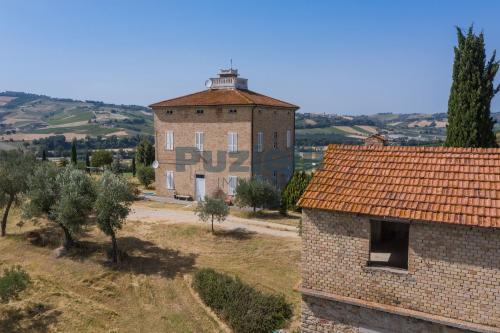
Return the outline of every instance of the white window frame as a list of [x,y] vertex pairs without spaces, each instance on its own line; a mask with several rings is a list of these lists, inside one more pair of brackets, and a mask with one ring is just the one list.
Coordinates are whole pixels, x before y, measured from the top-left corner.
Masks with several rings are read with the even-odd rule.
[[238,152],[238,137],[237,132],[228,132],[228,152],[233,153]]
[[166,185],[167,189],[171,190],[175,189],[174,176],[174,172],[172,171],[166,171]]
[[262,152],[263,150],[263,132],[258,132],[257,135],[257,152]]
[[199,131],[195,132],[195,146],[197,151],[203,151],[204,145],[204,132],[197,132]]
[[289,128],[286,133],[286,146],[287,148],[291,148],[292,142],[291,130]]
[[165,149],[168,150],[173,150],[174,148],[174,136],[173,131],[169,130],[168,129],[165,133]]
[[228,195],[234,196],[236,191],[237,181],[238,183],[238,177],[236,176],[230,176],[232,175],[228,176]]

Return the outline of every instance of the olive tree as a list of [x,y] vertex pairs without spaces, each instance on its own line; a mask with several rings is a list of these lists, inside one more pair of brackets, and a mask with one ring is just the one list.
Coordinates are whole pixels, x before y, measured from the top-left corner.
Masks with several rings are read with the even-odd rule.
[[130,184],[123,178],[114,174],[110,171],[106,171],[97,184],[97,197],[95,203],[96,219],[99,229],[107,235],[111,237],[112,245],[112,259],[113,263],[117,263],[117,257],[118,249],[116,237],[117,230],[121,229],[124,222],[130,211],[130,206],[134,198],[134,191]]
[[74,245],[73,235],[80,230],[88,222],[88,218],[92,210],[95,198],[95,190],[94,185],[90,177],[84,172],[69,166],[62,170],[58,168],[52,163],[41,163],[35,170],[32,176],[28,177],[28,181],[27,202],[24,208],[24,216],[30,218],[41,217],[45,217],[50,221],[58,225],[64,231],[64,247],[67,249]]
[[35,159],[34,155],[18,150],[12,150],[10,151],[0,151],[0,208],[4,208],[1,223],[1,236],[5,236],[8,216],[13,204],[15,204],[19,202],[22,195],[27,189],[27,177],[32,173],[35,163]]
[[72,235],[80,231],[83,226],[88,223],[88,218],[92,211],[95,199],[95,188],[92,180],[84,171],[76,169],[72,167],[66,167],[56,178],[59,188],[59,196],[54,208],[55,219],[64,231],[65,237],[64,247],[69,248],[74,244]]
[[195,214],[204,222],[211,220],[211,230],[214,234],[214,220],[217,220],[219,223],[225,220],[225,219],[229,213],[229,209],[225,202],[221,199],[217,198],[213,198],[206,196],[203,201],[199,201],[197,206],[195,210]]

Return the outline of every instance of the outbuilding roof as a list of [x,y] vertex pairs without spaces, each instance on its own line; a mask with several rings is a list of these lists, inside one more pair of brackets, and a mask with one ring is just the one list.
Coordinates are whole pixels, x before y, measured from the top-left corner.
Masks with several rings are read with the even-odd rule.
[[298,109],[299,107],[295,105],[270,97],[249,90],[237,89],[210,89],[183,96],[167,100],[150,105],[151,108],[168,107],[195,106],[237,105],[247,105],[268,106],[280,108],[285,108]]
[[350,213],[363,214],[379,217],[500,228],[500,148],[466,148],[334,145],[330,145],[325,154],[321,167],[315,172],[314,176],[298,204],[304,208],[315,208]]

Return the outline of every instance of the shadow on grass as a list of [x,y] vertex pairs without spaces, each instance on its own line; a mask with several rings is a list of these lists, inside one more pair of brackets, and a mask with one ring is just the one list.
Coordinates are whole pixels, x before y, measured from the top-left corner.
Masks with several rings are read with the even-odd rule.
[[288,220],[295,220],[299,221],[300,219],[300,215],[296,213],[289,213],[286,215],[282,215],[279,211],[259,210],[255,212],[251,211],[241,211],[236,214],[240,216],[240,217],[252,219],[253,218],[272,221],[277,221],[285,219]]
[[229,238],[237,240],[247,240],[252,238],[256,233],[257,232],[250,231],[243,228],[234,228],[236,229],[226,230],[216,230],[214,236],[220,238]]
[[62,231],[60,227],[54,224],[48,224],[34,230],[25,232],[20,235],[23,238],[27,240],[32,244],[36,246],[42,247],[55,248],[61,246],[63,235]]
[[54,309],[50,306],[42,304],[32,304],[23,309],[13,308],[8,308],[0,311],[0,332],[47,332],[52,324],[56,323],[61,313],[60,311]]
[[[178,251],[171,249],[159,247],[154,243],[130,236],[118,238],[118,246],[120,253],[120,259],[118,264],[110,266],[109,259],[101,263],[117,271],[139,274],[152,275],[157,274],[163,277],[172,278],[177,275],[192,271],[196,260],[197,255],[193,254],[183,254]],[[111,246],[110,242],[106,243],[99,243],[82,240],[71,250],[66,257],[76,260],[84,260],[96,254],[101,254],[105,258]]]

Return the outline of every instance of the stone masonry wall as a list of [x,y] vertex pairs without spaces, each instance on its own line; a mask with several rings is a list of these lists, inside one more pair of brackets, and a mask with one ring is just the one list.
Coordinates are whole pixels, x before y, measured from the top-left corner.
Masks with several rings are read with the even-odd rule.
[[409,236],[409,259],[407,272],[398,272],[366,266],[369,256],[369,218],[361,216],[317,210],[303,209],[302,287],[324,292],[408,309],[489,326],[500,327],[500,230],[424,222],[411,222]]
[[301,333],[316,333],[320,332],[337,333],[358,333],[363,328],[386,333],[463,333],[470,331],[442,325],[413,318],[401,316],[385,312],[337,302],[313,297],[303,296],[301,319],[302,324]]

